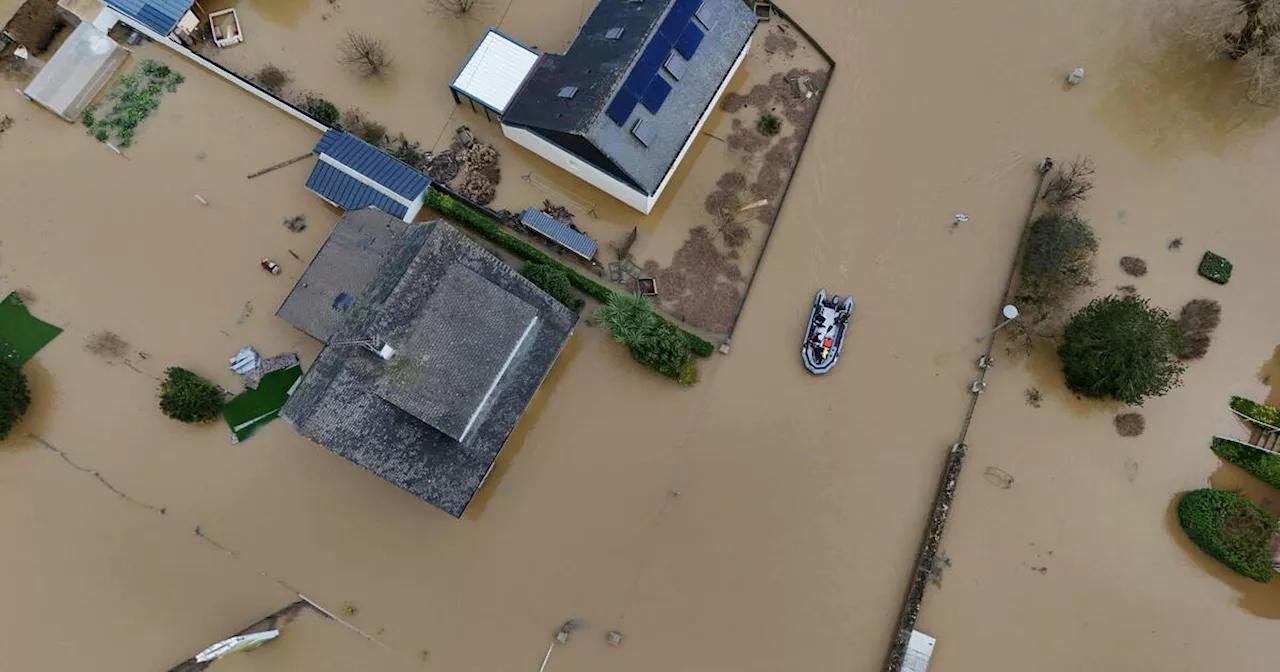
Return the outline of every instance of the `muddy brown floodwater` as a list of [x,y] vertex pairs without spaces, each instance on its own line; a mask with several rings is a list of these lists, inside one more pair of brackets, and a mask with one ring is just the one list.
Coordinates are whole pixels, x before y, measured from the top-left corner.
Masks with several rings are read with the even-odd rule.
[[[917,628],[939,638],[931,670],[1142,670],[1268,669],[1277,658],[1278,587],[1252,584],[1226,572],[1185,542],[1171,516],[1175,496],[1210,481],[1246,484],[1207,449],[1211,434],[1240,432],[1226,407],[1228,395],[1268,396],[1259,375],[1280,340],[1271,307],[1280,278],[1273,198],[1280,136],[1265,112],[1239,107],[1209,69],[1182,58],[1161,24],[1164,2],[1103,0],[1068,3],[797,0],[785,8],[839,63],[735,335],[732,355],[707,361],[700,386],[681,390],[639,368],[598,330],[582,325],[469,518],[459,522],[274,423],[244,444],[229,446],[225,427],[182,427],[156,412],[154,382],[167,365],[184,365],[232,387],[226,359],[248,342],[266,354],[295,350],[309,363],[318,345],[272,316],[303,264],[339,215],[303,189],[306,161],[248,181],[245,175],[310,150],[317,133],[151,44],[136,55],[164,59],[188,78],[140,128],[125,158],[10,92],[0,96],[0,111],[16,121],[0,138],[0,292],[29,288],[36,314],[67,329],[29,365],[36,406],[0,452],[0,523],[8,559],[0,576],[0,669],[160,671],[294,600],[301,591],[368,636],[308,614],[281,639],[224,669],[535,670],[565,618],[585,625],[554,652],[545,670],[878,670],[887,649],[945,452],[960,428],[983,332],[993,321],[1040,157],[1092,155],[1099,172],[1086,212],[1101,238],[1099,294],[1126,283],[1170,310],[1198,296],[1220,300],[1224,316],[1207,356],[1191,365],[1183,387],[1144,406],[1144,434],[1119,438],[1111,422],[1119,407],[1078,401],[1065,391],[1049,355],[1000,359],[969,433],[969,456],[943,546],[952,564],[929,591]],[[241,1],[244,31],[312,87],[382,114],[391,129],[448,129],[454,110],[445,82],[487,24],[548,50],[564,46],[591,5],[561,0],[495,2],[461,22],[402,0]],[[803,372],[796,350],[809,300],[819,286],[858,299],[851,337],[838,370],[820,379]],[[353,27],[392,41],[399,64],[391,82],[359,83],[332,64],[334,39]],[[1236,263],[1231,284],[1217,287],[1194,275],[1205,248]],[[85,339],[106,329],[130,344],[123,358],[86,352]],[[1115,260],[1130,254],[1148,261],[1146,277],[1124,277]],[[1013,478],[1007,489],[982,478],[988,467]],[[292,234],[280,222],[305,213],[308,229]],[[278,278],[257,268],[262,255],[282,262]],[[1068,91],[1061,80],[1080,65],[1086,80]],[[1029,387],[1044,393],[1038,409],[1024,402]],[[625,636],[618,649],[603,642],[609,629]]]

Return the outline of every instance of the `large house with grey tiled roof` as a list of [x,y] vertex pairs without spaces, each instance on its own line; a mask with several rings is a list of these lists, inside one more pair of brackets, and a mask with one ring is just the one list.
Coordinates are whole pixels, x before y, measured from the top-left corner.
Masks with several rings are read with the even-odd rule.
[[347,213],[337,224],[276,314],[325,344],[280,413],[301,434],[455,517],[461,517],[491,470],[503,446],[570,337],[579,317],[469,238],[443,221],[415,225],[372,207]]

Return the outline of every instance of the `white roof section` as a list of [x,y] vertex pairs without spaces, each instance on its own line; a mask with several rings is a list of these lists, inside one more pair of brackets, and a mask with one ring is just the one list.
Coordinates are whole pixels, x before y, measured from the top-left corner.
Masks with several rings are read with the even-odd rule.
[[936,643],[936,639],[922,632],[913,630],[909,640],[907,649],[900,670],[904,672],[926,672]]
[[35,76],[24,91],[24,95],[69,121],[77,120],[82,112],[107,83],[127,58],[129,52],[90,23],[80,23],[50,60]]
[[450,85],[452,89],[483,105],[498,114],[504,113],[510,102],[538,60],[539,54],[495,30],[490,29],[479,42]]

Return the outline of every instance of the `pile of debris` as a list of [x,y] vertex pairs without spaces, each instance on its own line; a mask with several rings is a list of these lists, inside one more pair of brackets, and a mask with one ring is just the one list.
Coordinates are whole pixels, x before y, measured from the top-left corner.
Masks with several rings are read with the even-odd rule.
[[499,154],[496,148],[490,144],[479,141],[467,126],[462,126],[457,129],[449,151],[459,159],[463,168],[461,182],[456,189],[462,196],[480,205],[486,205],[492,202],[496,194],[496,186],[500,182],[501,172],[498,164]]

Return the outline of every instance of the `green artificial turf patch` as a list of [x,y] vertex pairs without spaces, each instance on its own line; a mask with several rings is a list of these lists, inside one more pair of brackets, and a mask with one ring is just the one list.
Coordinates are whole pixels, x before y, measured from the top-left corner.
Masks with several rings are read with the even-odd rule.
[[289,397],[288,393],[292,386],[302,376],[302,370],[299,365],[265,374],[256,389],[247,389],[228,402],[222,413],[238,442],[245,440],[261,427],[276,418]]
[[15,292],[8,295],[0,304],[0,359],[15,367],[20,367],[62,332],[61,328],[46,323],[32,316],[19,295]]

